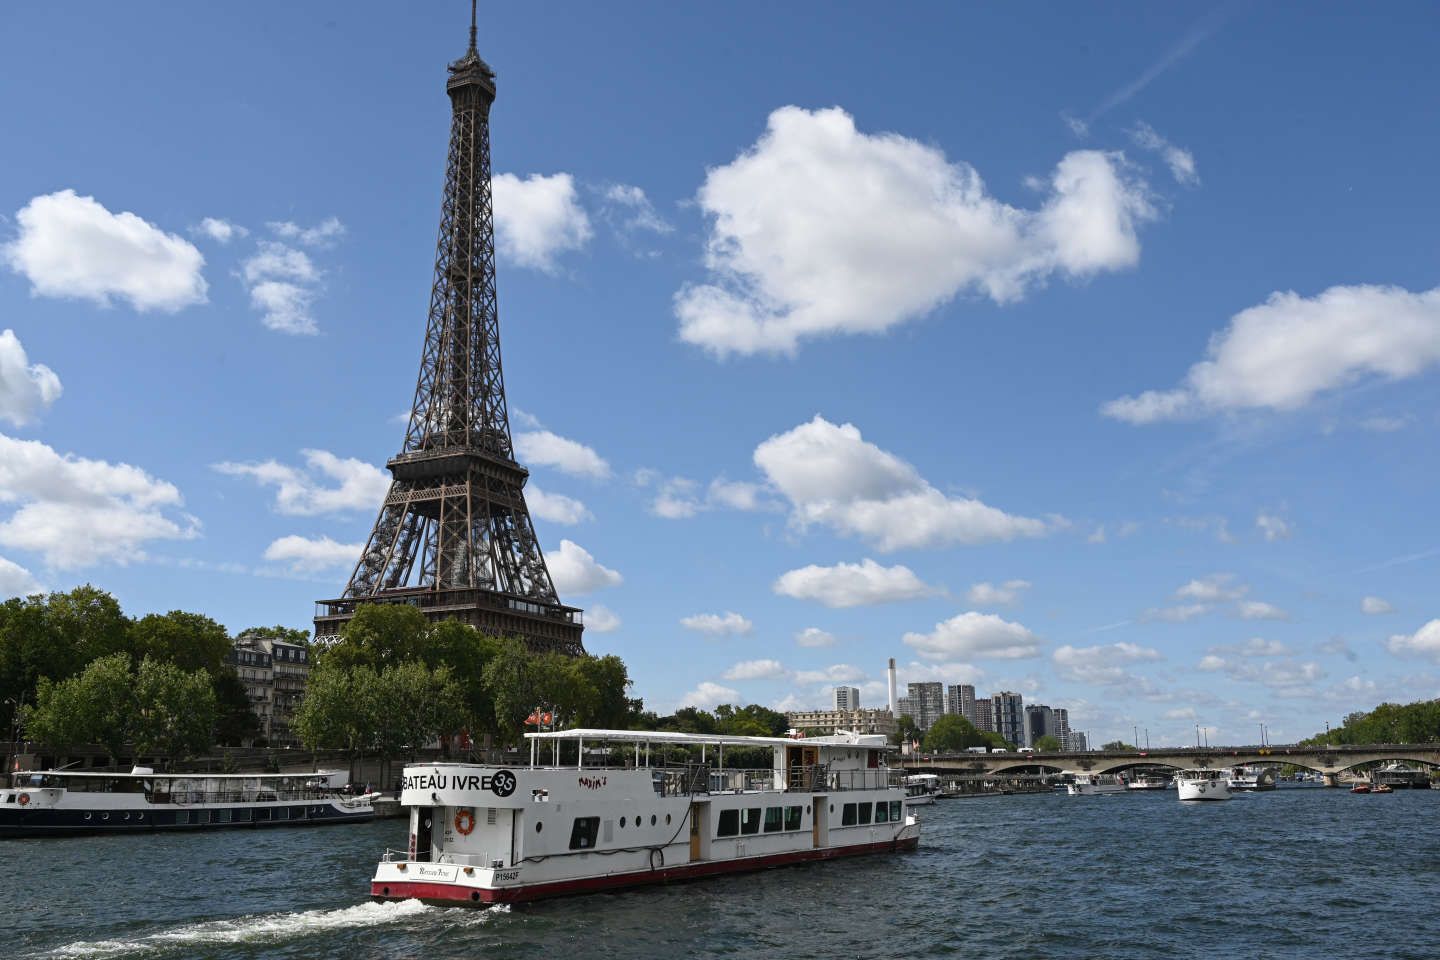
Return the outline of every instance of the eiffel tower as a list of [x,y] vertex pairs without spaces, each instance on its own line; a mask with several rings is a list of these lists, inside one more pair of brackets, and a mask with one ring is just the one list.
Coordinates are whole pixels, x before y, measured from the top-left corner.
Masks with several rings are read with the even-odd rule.
[[514,458],[502,372],[496,292],[489,119],[496,92],[494,71],[477,54],[474,0],[469,44],[464,56],[450,65],[447,91],[453,109],[435,270],[420,370],[402,451],[386,463],[394,478],[369,539],[341,598],[317,602],[316,640],[333,639],[362,603],[402,603],[417,606],[430,620],[458,619],[490,635],[522,638],[531,649],[583,655],[581,610],[560,603],[533,528],[522,491],[529,474]]

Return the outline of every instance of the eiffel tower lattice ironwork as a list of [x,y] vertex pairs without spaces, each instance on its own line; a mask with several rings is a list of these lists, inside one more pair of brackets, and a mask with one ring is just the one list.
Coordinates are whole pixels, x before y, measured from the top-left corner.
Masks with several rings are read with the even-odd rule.
[[335,636],[363,602],[414,604],[432,620],[458,619],[492,635],[521,637],[532,649],[583,654],[581,610],[560,603],[533,528],[522,491],[529,474],[514,458],[502,373],[496,293],[489,126],[489,113],[495,97],[495,74],[476,52],[473,5],[469,46],[463,57],[450,65],[447,90],[453,108],[434,280],[420,371],[402,451],[388,462],[393,479],[373,530],[341,599],[319,601],[314,625],[317,640]]

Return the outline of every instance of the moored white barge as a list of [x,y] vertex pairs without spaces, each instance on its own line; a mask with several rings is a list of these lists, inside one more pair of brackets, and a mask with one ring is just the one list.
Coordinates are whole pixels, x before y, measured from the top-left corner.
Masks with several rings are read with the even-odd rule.
[[61,770],[26,771],[14,774],[10,787],[0,787],[0,838],[250,827],[314,825],[372,820],[374,813],[370,796],[346,796],[340,790],[349,776],[343,771],[282,774],[157,773],[138,766],[129,773]]
[[[576,730],[529,735],[532,760],[527,768],[469,764],[421,764],[406,767],[401,803],[410,809],[409,849],[385,854],[372,879],[371,896],[384,900],[416,899],[453,906],[505,903],[766,868],[843,856],[915,849],[919,838],[919,819],[906,811],[902,772],[885,767],[886,738],[846,733],[803,739],[601,730]],[[724,766],[725,749],[764,748],[773,761],[762,769],[729,769]],[[689,762],[665,764],[660,758],[685,747]],[[542,764],[546,752],[562,762]]]

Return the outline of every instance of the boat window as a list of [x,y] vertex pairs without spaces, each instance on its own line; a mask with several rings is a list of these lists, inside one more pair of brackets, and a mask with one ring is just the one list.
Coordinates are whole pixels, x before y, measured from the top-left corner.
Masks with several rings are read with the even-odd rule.
[[537,834],[542,832],[543,826],[543,822],[537,821],[535,825],[535,830]]
[[747,835],[759,833],[761,822],[761,816],[762,812],[761,808],[746,808],[741,811],[741,835]]
[[846,826],[855,825],[857,821],[857,804],[853,803],[843,804],[842,813],[842,826]]
[[887,822],[888,818],[888,804],[885,802],[876,802],[874,809],[874,823],[881,823]]
[[900,821],[902,816],[902,801],[890,801],[889,805],[890,809],[890,821],[895,822]]
[[784,808],[784,829],[788,831],[801,829],[802,819],[802,808],[799,806],[789,806]]
[[868,802],[858,804],[859,824],[864,825],[868,825],[871,821],[872,804]]
[[590,849],[594,847],[599,827],[600,817],[581,817],[574,820],[569,846],[570,849]]
[[182,810],[175,813],[174,823],[177,825],[189,825],[191,818],[191,811]]
[[227,823],[231,821],[231,810],[227,808],[223,808],[215,811],[215,819],[217,823]]
[[739,832],[739,811],[734,809],[720,810],[718,818],[717,836],[721,837],[736,836]]
[[783,824],[783,807],[771,807],[765,809],[763,830],[767,833],[781,831]]
[[627,819],[626,817],[621,817],[619,821],[619,826],[622,830],[626,827]]
[[[237,822],[251,822],[251,812],[250,808],[236,808],[233,812],[233,819]],[[143,813],[141,817],[143,820]]]

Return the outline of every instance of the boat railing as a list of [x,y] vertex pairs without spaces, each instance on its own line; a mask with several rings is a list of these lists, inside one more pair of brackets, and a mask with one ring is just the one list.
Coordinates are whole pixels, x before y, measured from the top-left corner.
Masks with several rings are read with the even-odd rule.
[[778,771],[772,768],[745,769],[741,768],[712,768],[702,764],[692,764],[684,767],[658,768],[651,771],[655,792],[662,797],[682,796],[707,793],[715,794],[761,792],[815,792],[887,789],[902,786],[904,771],[880,768],[853,770],[832,770],[828,764],[797,766]]

